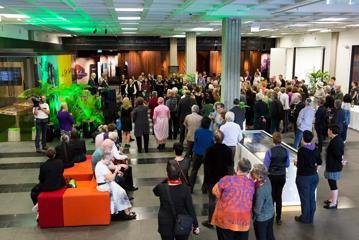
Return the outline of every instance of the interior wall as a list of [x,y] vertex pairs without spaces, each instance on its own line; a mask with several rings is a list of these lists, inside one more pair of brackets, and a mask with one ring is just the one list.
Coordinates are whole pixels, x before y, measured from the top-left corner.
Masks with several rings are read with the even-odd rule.
[[298,77],[298,79],[302,80],[303,79],[308,83],[309,83],[309,79],[308,74],[315,71],[322,70],[323,64],[323,47],[301,47],[294,50],[296,51],[295,58],[295,71],[294,75]]
[[[276,76],[280,74],[285,74],[287,70],[287,48],[271,48],[271,54],[270,74],[269,76],[271,77]],[[291,78],[292,77],[288,78],[291,79]]]
[[348,92],[349,90],[351,60],[352,56],[352,46],[355,45],[359,45],[359,29],[352,29],[347,31],[339,33],[337,52],[336,69],[336,78],[338,83],[342,85],[342,88],[343,92]]

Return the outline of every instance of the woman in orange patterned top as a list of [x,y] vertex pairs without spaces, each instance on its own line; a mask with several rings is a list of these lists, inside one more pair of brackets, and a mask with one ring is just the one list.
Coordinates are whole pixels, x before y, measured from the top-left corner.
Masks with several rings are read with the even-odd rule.
[[237,174],[233,176],[225,176],[214,186],[212,192],[218,199],[212,219],[211,224],[216,226],[218,240],[229,240],[233,239],[242,240],[247,240],[249,235],[249,231],[251,220],[252,204],[253,196],[255,192],[255,182],[250,178],[249,173],[251,169],[251,164],[248,159],[243,159],[238,162]]

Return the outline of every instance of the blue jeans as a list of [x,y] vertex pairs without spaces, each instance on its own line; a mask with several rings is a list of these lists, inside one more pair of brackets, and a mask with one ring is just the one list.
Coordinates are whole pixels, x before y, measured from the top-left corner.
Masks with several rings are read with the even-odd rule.
[[299,129],[298,128],[295,134],[295,138],[293,146],[295,149],[299,149],[298,148],[300,144],[303,136],[303,131],[302,131]]
[[317,174],[309,176],[297,176],[296,181],[296,183],[299,195],[301,202],[301,214],[300,218],[303,223],[312,223],[313,221],[314,215],[316,208],[315,191],[317,187],[319,180],[319,178]]
[[48,119],[36,119],[36,132],[35,145],[36,149],[40,149],[40,135],[41,137],[41,143],[43,148],[46,147],[47,142],[46,140],[46,136],[48,124]]

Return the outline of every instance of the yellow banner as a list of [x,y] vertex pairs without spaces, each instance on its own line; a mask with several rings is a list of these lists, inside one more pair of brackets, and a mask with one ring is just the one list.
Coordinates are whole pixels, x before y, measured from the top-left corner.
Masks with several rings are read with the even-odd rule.
[[59,85],[61,85],[63,84],[67,86],[71,86],[72,82],[72,55],[59,55],[58,58],[58,67]]

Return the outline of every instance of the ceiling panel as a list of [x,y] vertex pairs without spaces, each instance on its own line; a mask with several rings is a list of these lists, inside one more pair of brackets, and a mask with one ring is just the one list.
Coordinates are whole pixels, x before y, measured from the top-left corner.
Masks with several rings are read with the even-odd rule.
[[[251,24],[260,24],[261,32],[250,34],[256,36],[266,36],[283,33],[294,34],[303,33],[312,28],[339,29],[344,29],[348,25],[359,24],[359,0],[351,0],[352,5],[348,5],[348,1],[335,1],[331,4],[326,4],[327,1],[293,0],[90,0],[0,0],[0,5],[5,8],[0,9],[0,14],[24,14],[31,18],[22,20],[1,17],[1,24],[10,24],[23,25],[29,29],[47,28],[53,31],[84,35],[92,35],[94,27],[107,27],[110,35],[121,35],[123,27],[137,27],[137,35],[167,35],[176,34],[195,27],[212,27],[214,32],[201,32],[201,35],[220,35],[221,19],[228,17],[242,17],[243,34],[249,33]],[[143,12],[115,12],[118,7],[144,8]],[[324,23],[313,23],[320,19],[330,17],[338,17],[347,18],[342,21],[336,21]],[[140,20],[118,20],[118,17],[140,17]],[[103,35],[104,30],[96,34]]]

